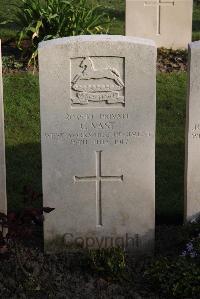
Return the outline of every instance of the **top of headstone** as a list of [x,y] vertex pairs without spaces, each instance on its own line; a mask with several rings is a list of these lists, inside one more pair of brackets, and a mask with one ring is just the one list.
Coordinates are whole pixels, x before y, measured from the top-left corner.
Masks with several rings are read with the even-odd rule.
[[44,41],[39,44],[39,48],[45,48],[50,46],[54,46],[67,44],[71,43],[88,42],[126,42],[136,44],[146,45],[155,47],[155,42],[153,41],[154,40],[135,37],[128,36],[114,35],[82,35],[78,36],[74,36],[61,38],[49,40],[50,41]]

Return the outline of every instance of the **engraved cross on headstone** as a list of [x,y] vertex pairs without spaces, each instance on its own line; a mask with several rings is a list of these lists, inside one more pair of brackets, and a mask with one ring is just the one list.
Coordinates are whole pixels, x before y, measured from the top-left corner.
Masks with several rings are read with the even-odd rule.
[[149,1],[145,1],[144,4],[146,6],[155,6],[157,9],[157,35],[160,35],[161,33],[161,7],[164,6],[173,6],[175,5],[175,1],[173,0],[151,0]]
[[119,176],[104,176],[103,177],[101,168],[102,162],[102,151],[97,151],[96,154],[96,175],[94,176],[90,176],[82,177],[74,176],[74,181],[75,183],[80,182],[96,182],[96,208],[97,220],[97,224],[98,226],[102,226],[102,198],[101,193],[102,189],[102,182],[106,181],[111,182],[122,182],[123,180],[123,175]]

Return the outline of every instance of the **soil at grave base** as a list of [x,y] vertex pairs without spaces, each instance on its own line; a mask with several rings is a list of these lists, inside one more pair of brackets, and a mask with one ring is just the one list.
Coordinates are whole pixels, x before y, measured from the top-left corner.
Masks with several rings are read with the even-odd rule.
[[[187,70],[188,52],[185,50],[176,50],[161,48],[158,49],[157,70],[159,72],[165,73],[185,71]],[[27,67],[27,58],[22,58],[22,52],[18,49],[16,41],[10,40],[2,40],[2,50],[3,56],[11,57],[11,59],[15,60],[21,64],[20,68],[19,65],[15,67],[14,63],[9,66],[3,65],[3,73],[12,73],[28,71],[33,71],[33,66]],[[28,40],[24,40],[22,44],[23,49],[28,49],[32,43]]]
[[[27,50],[31,47],[31,42],[28,40],[24,40],[21,45],[23,49],[26,49],[26,56],[24,57],[23,58],[22,52],[18,47],[16,42],[17,41],[4,39],[4,40],[0,41],[2,42],[2,46],[3,66],[3,74],[10,73],[17,73],[30,71],[32,72],[34,68],[32,67],[34,66],[28,66],[28,61],[27,54],[28,56],[29,51]],[[6,58],[7,62],[4,62]]]
[[[103,278],[95,273],[89,268],[86,256],[80,254],[80,252],[72,252],[47,255],[44,255],[40,249],[27,248],[23,245],[19,248],[21,260],[23,267],[23,272],[16,261],[15,254],[10,255],[6,258],[0,258],[0,298],[13,298],[35,299],[39,298],[43,299],[52,298],[61,298],[66,299],[70,298],[91,299],[115,299],[128,299],[132,298],[137,299],[162,299],[144,290],[144,285],[140,285],[140,289],[142,290],[142,295],[138,293],[135,286],[127,280],[124,280],[120,282],[114,281],[109,278]],[[26,271],[32,272],[34,271],[36,279],[31,279],[26,276]]]
[[158,51],[157,66],[157,70],[160,72],[168,73],[176,71],[187,71],[188,57],[188,51],[184,50],[176,50],[161,48],[159,48]]

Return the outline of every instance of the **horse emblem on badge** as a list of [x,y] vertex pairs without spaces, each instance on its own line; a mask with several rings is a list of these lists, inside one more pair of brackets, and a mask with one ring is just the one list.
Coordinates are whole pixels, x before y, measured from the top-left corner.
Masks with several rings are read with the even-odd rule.
[[124,83],[121,77],[119,72],[114,68],[109,67],[100,69],[96,69],[92,60],[89,56],[82,59],[82,60],[79,66],[81,71],[73,77],[71,84],[71,88],[75,93],[75,97],[71,98],[72,104],[87,105],[91,103],[99,103],[103,102],[107,104],[115,104],[120,103],[122,106],[125,102],[125,98],[122,92],[124,89]]

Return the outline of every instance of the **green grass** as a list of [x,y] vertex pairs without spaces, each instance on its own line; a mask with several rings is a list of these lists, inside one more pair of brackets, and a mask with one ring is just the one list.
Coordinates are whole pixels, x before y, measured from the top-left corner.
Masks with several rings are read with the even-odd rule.
[[156,205],[157,218],[159,222],[172,222],[181,221],[183,214],[184,188],[184,150],[185,128],[186,77],[186,73],[181,73],[179,74],[176,73],[172,74],[159,74],[157,80],[157,127],[156,150],[156,191],[157,207]]
[[[39,99],[39,94],[38,77],[30,74],[18,74],[16,75],[4,75],[5,112],[6,138],[7,168],[7,176],[8,198],[9,208],[20,208],[22,204],[22,199],[21,192],[24,185],[31,184],[36,191],[41,192],[41,166],[40,143]],[[157,80],[157,130],[156,153],[156,202],[157,218],[159,222],[173,222],[181,219],[183,214],[184,164],[184,136],[186,85],[186,73],[179,74],[159,74]]]
[[[10,4],[14,4],[15,5],[20,3],[20,0],[0,0],[0,23],[6,21],[8,21],[14,18],[15,7]],[[17,34],[17,29],[15,25],[10,23],[6,24],[0,25],[0,38],[3,39],[15,39]]]
[[118,35],[124,35],[125,33],[125,0],[89,0],[95,4],[99,4],[106,8],[103,10],[108,12],[110,16],[113,20],[111,24],[109,33],[111,34]]
[[7,170],[7,181],[8,201],[8,205],[10,209],[22,208],[22,196],[23,186],[31,184],[35,191],[41,191],[41,168],[40,145],[40,135],[39,112],[39,98],[38,77],[36,76],[26,74],[22,75],[8,75],[4,76],[4,91],[5,113],[6,150]]

